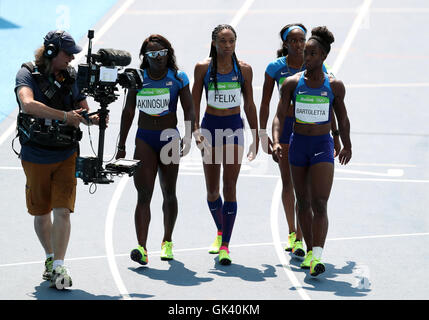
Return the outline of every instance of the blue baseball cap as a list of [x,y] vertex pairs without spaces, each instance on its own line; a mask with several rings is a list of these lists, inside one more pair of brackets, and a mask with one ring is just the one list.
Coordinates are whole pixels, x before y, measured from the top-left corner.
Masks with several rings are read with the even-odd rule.
[[73,38],[68,32],[60,30],[55,30],[48,32],[48,33],[44,38],[44,45],[45,47],[49,45],[50,44],[54,44],[59,50],[63,50],[64,51],[68,54],[76,54],[82,51],[82,48],[78,45],[75,42]]

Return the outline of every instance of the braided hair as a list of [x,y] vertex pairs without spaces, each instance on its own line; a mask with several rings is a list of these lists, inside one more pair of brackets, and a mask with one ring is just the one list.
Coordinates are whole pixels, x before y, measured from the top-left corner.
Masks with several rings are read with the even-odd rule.
[[[237,36],[236,32],[233,27],[227,24],[219,24],[212,32],[212,40],[209,57],[211,57],[212,65],[210,76],[213,80],[214,85],[216,93],[218,91],[217,74],[217,52],[216,47],[212,44],[217,40],[219,32],[225,29],[231,30],[233,33],[235,37],[236,40]],[[240,66],[238,62],[238,59],[234,50],[233,54],[232,59],[233,57],[233,62],[237,65],[238,71],[238,75],[237,75],[240,82],[241,84],[242,82],[242,74]],[[235,68],[232,69],[235,71]]]
[[176,63],[176,59],[174,51],[170,42],[164,37],[158,34],[153,34],[144,40],[140,50],[139,56],[142,61],[141,66],[140,64],[140,69],[149,69],[149,64],[147,56],[145,54],[147,51],[147,46],[151,43],[157,43],[161,45],[168,50],[167,58],[168,56],[167,67],[173,70],[175,78],[183,83],[183,80],[179,78],[177,74],[179,69]]
[[312,32],[311,38],[310,36],[309,40],[316,40],[316,41],[324,52],[327,54],[329,53],[331,48],[331,44],[335,41],[335,39],[331,31],[328,30],[326,26],[320,26],[312,29],[311,34]]
[[279,33],[280,37],[282,40],[282,46],[281,48],[277,50],[277,58],[279,58],[283,56],[287,56],[288,52],[288,50],[286,44],[287,38],[287,36],[285,40],[283,40],[284,33],[291,27],[296,26],[298,26],[305,30],[305,34],[307,31],[306,27],[303,24],[299,23],[295,23],[291,24],[288,24],[282,28],[280,32]]

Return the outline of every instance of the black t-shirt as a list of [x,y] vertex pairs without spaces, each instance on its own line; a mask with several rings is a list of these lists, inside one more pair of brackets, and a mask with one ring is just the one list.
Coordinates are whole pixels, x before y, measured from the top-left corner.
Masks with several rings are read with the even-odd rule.
[[[48,150],[26,145],[21,146],[21,160],[42,164],[54,163],[66,160],[69,157],[77,150],[73,148],[65,150]],[[33,91],[34,99],[35,100],[49,106],[48,101],[39,87],[36,80],[28,69],[23,66],[18,72],[16,76],[15,93],[17,94],[20,87],[24,86],[28,87]],[[72,86],[71,94],[65,97],[65,103],[74,102],[79,102],[87,98],[82,94],[80,93],[76,82]]]

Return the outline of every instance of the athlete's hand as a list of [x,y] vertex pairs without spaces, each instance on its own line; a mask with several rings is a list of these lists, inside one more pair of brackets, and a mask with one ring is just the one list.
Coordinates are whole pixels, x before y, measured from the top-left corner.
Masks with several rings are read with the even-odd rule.
[[259,135],[263,151],[268,154],[272,154],[273,150],[272,151],[273,145],[272,141],[266,132],[266,130],[265,129],[261,129],[259,132]]
[[254,140],[252,144],[250,145],[248,155],[247,153],[247,158],[249,162],[254,160],[255,159],[258,152],[259,145],[259,141],[258,140]]
[[345,165],[349,162],[352,156],[352,152],[351,149],[343,148],[339,154],[339,160],[340,164]]
[[341,150],[341,144],[339,136],[335,136],[333,137],[334,143],[334,158],[338,156]]
[[282,148],[280,144],[278,143],[274,143],[272,149],[272,155],[273,159],[275,162],[279,162],[280,158],[282,158]]
[[184,136],[182,140],[181,138],[180,147],[180,157],[182,157],[186,156],[189,152],[191,148],[192,139],[189,137]]
[[209,144],[208,140],[201,134],[200,129],[198,129],[193,132],[193,134],[198,148],[201,152],[203,157],[206,156],[210,156],[210,153],[211,147]]

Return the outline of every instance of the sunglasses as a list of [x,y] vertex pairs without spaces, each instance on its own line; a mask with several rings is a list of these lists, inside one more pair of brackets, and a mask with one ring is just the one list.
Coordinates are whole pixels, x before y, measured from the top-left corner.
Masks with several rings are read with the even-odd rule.
[[163,57],[167,55],[168,53],[168,49],[161,49],[163,50],[153,51],[149,51],[145,53],[146,56],[150,58],[157,58],[159,56]]

